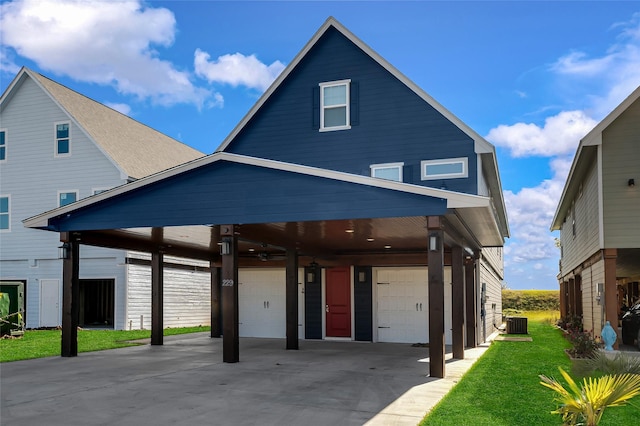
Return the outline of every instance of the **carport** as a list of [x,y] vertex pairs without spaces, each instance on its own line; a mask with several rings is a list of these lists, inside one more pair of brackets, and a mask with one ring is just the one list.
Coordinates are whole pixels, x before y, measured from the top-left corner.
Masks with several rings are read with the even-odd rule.
[[507,219],[497,214],[491,198],[306,166],[221,152],[211,155],[25,220],[25,226],[61,233],[63,264],[63,304],[62,357],[77,356],[78,299],[79,295],[79,246],[85,245],[142,251],[152,253],[152,345],[163,345],[163,255],[172,255],[209,261],[211,265],[211,337],[223,337],[223,362],[234,363],[240,360],[238,326],[238,267],[280,264],[286,268],[286,349],[298,349],[298,265],[311,269],[317,266],[351,265],[365,276],[372,266],[395,265],[428,265],[430,372],[431,377],[444,377],[445,360],[444,323],[444,264],[452,266],[452,310],[453,358],[464,358],[464,347],[476,347],[476,313],[478,286],[475,272],[481,247],[502,246]]

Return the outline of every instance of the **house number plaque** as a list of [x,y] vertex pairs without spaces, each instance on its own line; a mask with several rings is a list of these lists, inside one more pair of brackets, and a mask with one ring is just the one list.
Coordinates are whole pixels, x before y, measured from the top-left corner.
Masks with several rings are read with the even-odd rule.
[[222,282],[222,286],[225,287],[233,287],[234,285],[234,280],[232,279],[223,279]]

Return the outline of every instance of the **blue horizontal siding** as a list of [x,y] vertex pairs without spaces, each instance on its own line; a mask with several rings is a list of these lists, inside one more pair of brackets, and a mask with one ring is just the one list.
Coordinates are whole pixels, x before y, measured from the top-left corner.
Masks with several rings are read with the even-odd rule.
[[130,192],[117,196],[51,221],[50,228],[56,231],[67,231],[208,224],[281,222],[440,215],[446,213],[446,200],[290,172],[223,161],[219,161]]
[[[225,151],[370,176],[370,165],[391,162],[405,162],[405,182],[442,188],[442,181],[421,181],[420,176],[420,161],[433,159],[469,157],[469,179],[446,179],[447,190],[477,194],[477,164],[473,140],[465,133],[335,29],[331,28],[320,39],[228,146]],[[314,97],[314,89],[321,82],[350,79],[357,84],[358,108],[358,123],[348,130],[325,132],[318,132],[315,114],[319,114]]]

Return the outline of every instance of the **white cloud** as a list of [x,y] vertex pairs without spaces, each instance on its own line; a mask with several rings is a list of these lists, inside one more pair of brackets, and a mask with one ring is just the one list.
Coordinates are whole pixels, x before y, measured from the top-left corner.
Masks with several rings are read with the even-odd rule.
[[588,133],[598,122],[589,117],[582,111],[564,111],[554,116],[548,117],[542,127],[532,123],[518,123],[511,125],[501,125],[490,130],[486,138],[496,145],[509,149],[513,157],[538,156],[548,156],[561,155],[575,151],[580,139]]
[[125,115],[130,115],[131,111],[131,107],[129,105],[122,103],[118,103],[104,102],[103,104]]
[[212,61],[209,54],[197,48],[194,55],[194,66],[196,74],[206,79],[211,83],[221,83],[236,86],[242,85],[262,91],[266,90],[269,86],[282,71],[285,65],[279,61],[275,61],[271,65],[267,65],[259,61],[255,55],[246,56],[240,53],[230,54],[223,55]]
[[176,21],[172,12],[164,8],[153,8],[137,0],[108,1],[92,0],[15,0],[0,5],[0,35],[4,45],[10,47],[19,55],[34,61],[42,69],[69,76],[79,81],[114,85],[119,92],[165,105],[181,103],[192,103],[200,107],[206,105],[211,94],[207,89],[197,87],[191,82],[189,73],[178,69],[170,62],[159,58],[157,47],[168,47],[173,44],[176,31]]
[[[640,84],[640,12],[627,22],[616,24],[611,28],[621,32],[616,41],[603,55],[589,57],[585,52],[573,51],[559,58],[549,70],[559,79],[557,87],[574,89],[570,102],[584,105],[584,110],[567,110],[546,118],[543,125],[522,122],[509,125],[500,125],[490,130],[486,138],[498,146],[506,148],[512,157],[541,156],[550,157],[550,165],[553,175],[536,186],[515,191],[505,191],[504,196],[512,235],[505,248],[506,275],[510,281],[530,281],[536,285],[553,279],[557,272],[557,260],[560,254],[554,240],[556,234],[549,231],[550,226],[579,142],[604,116],[614,108]],[[527,271],[535,271],[535,277],[529,277]]]
[[603,117],[616,107],[621,101],[640,85],[640,13],[636,13],[629,21],[614,24],[610,29],[620,31],[616,42],[603,55],[591,57],[584,52],[574,51],[560,58],[552,65],[551,70],[561,76],[567,76],[571,78],[573,84],[583,85],[584,81],[598,82],[603,92],[590,97],[591,104],[590,108],[596,117]]

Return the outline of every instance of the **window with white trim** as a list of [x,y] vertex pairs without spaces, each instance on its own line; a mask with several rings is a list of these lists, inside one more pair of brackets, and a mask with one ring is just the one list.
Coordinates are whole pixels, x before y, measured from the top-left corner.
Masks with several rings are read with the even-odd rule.
[[6,161],[7,155],[7,133],[6,129],[0,129],[0,162],[2,162]]
[[92,195],[96,195],[107,191],[111,188],[94,188],[92,191]]
[[71,154],[70,124],[67,122],[62,123],[55,123],[55,156],[67,156]]
[[350,113],[349,109],[350,101],[350,80],[342,80],[332,82],[320,83],[320,131],[328,131],[350,129]]
[[401,182],[403,182],[403,169],[404,163],[400,162],[401,163],[394,163],[374,164],[370,166],[371,172],[371,176],[373,177],[390,180]]
[[429,160],[425,160],[421,161],[421,179],[424,180],[447,179],[458,178],[464,178],[468,177],[468,160],[465,156],[460,158]]
[[58,206],[61,207],[72,203],[78,200],[78,191],[59,191],[58,194]]
[[10,231],[10,196],[0,196],[0,231]]

